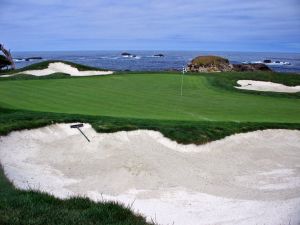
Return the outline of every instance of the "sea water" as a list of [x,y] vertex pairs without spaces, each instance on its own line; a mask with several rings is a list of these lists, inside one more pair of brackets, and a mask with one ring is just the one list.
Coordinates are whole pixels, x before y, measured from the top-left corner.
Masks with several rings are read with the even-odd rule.
[[[95,67],[107,69],[124,71],[128,70],[133,71],[155,71],[180,70],[195,57],[201,55],[218,55],[229,59],[232,63],[253,62],[267,60],[283,62],[287,62],[291,65],[283,65],[280,63],[277,65],[269,65],[274,71],[283,72],[293,72],[300,73],[300,53],[277,53],[255,52],[218,52],[196,51],[132,51],[63,51],[41,52],[13,52],[13,57],[15,58],[17,68],[19,68],[35,63],[45,60],[64,60]],[[124,57],[120,54],[123,52],[128,52],[136,57]],[[36,59],[28,61],[23,60],[30,57],[43,57],[41,61]],[[154,56],[157,54],[163,54],[163,57]]]

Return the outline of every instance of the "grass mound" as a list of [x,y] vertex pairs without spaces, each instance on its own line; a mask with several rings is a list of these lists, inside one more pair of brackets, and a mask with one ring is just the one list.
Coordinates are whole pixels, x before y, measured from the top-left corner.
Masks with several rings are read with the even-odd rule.
[[194,58],[191,63],[194,65],[199,66],[208,66],[213,65],[218,66],[224,64],[229,64],[229,60],[218,56],[199,56],[195,58]]
[[40,70],[48,68],[49,64],[59,62],[64,63],[76,68],[80,71],[92,70],[99,71],[107,71],[106,69],[98,68],[84,65],[71,62],[67,61],[59,60],[49,60],[45,61],[37,63],[24,67],[20,69],[5,71],[0,71],[0,75],[3,74],[10,74],[19,73],[28,70]]

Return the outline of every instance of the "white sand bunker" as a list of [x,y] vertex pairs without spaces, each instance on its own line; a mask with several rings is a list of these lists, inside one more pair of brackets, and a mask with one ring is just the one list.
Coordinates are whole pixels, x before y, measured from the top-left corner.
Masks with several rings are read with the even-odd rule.
[[276,92],[293,93],[300,92],[300,85],[298,86],[287,86],[282,84],[270,82],[261,81],[247,80],[238,80],[237,83],[241,86],[235,86],[235,88],[240,89],[248,90],[263,91],[272,92]]
[[180,145],[164,137],[158,132],[142,130],[109,134],[98,134],[86,123],[82,131],[91,139],[90,143],[75,129],[71,129],[69,124],[58,124],[42,128],[11,133],[0,138],[0,160],[8,177],[18,187],[24,189],[30,188],[42,190],[51,193],[60,198],[66,198],[73,195],[84,195],[96,201],[107,200],[115,200],[128,204],[133,204],[133,209],[162,224],[189,225],[214,224],[260,224],[271,225],[288,224],[295,225],[300,223],[300,131],[282,130],[267,130],[235,135],[202,146],[188,145]]
[[[29,70],[18,73],[17,74],[21,74],[25,74],[37,76],[45,76],[56,73],[63,73],[68,74],[72,76],[89,76],[102,75],[106,75],[113,74],[113,71],[80,71],[76,68],[72,66],[65,63],[59,62],[55,62],[53,63],[49,63],[48,68],[40,70]],[[17,75],[15,74],[11,75],[3,75],[0,77],[7,77],[15,75]]]

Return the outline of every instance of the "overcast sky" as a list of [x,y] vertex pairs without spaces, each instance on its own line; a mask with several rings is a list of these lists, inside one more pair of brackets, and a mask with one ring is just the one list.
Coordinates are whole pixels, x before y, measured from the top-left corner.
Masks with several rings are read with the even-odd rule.
[[187,0],[69,0],[0,0],[0,41],[14,51],[33,50],[162,50],[247,51],[300,52],[300,0]]

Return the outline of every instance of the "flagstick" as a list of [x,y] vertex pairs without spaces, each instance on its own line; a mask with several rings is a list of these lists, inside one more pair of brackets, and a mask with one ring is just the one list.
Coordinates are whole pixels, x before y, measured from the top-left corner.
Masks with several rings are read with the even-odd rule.
[[182,72],[181,86],[181,96],[183,96],[183,76],[185,72],[185,67],[183,67]]
[[183,75],[182,73],[181,86],[181,97],[183,94]]

